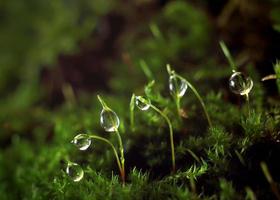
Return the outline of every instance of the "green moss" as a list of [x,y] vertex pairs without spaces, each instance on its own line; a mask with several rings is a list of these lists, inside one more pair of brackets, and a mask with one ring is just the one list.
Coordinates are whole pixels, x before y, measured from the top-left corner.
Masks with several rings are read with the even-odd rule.
[[[272,199],[274,194],[266,181],[259,165],[260,161],[265,161],[275,182],[275,187],[279,190],[279,166],[273,159],[273,155],[279,155],[279,147],[280,111],[277,97],[270,96],[260,81],[260,74],[252,63],[241,68],[254,79],[254,87],[250,94],[250,115],[242,97],[231,94],[228,88],[228,80],[231,68],[223,66],[224,58],[219,55],[218,42],[220,38],[214,37],[217,33],[209,11],[205,12],[206,1],[200,1],[196,4],[179,1],[169,1],[138,24],[131,17],[131,13],[146,4],[140,1],[131,1],[132,9],[126,12],[122,4],[115,1],[75,1],[45,3],[41,1],[30,0],[23,4],[13,0],[0,3],[0,21],[1,25],[0,34],[1,47],[0,54],[0,111],[0,199],[140,199],[255,199]],[[80,45],[84,40],[97,49],[99,43],[89,35],[99,34],[110,26],[107,20],[110,16],[121,15],[125,20],[126,26],[117,37],[117,42],[111,48],[116,48],[116,54],[105,59],[103,66],[107,66],[109,74],[95,74],[108,80],[108,88],[97,88],[98,92],[74,88],[74,95],[53,107],[48,104],[47,92],[42,82],[43,70],[56,70],[59,54],[76,54],[81,51]],[[117,144],[115,135],[105,132],[100,126],[100,107],[95,92],[101,93],[120,118],[119,130],[123,139],[127,177],[125,186],[122,184],[113,152],[102,143],[94,142],[87,151],[78,151],[70,142],[77,133],[89,133],[101,136]],[[189,88],[181,99],[181,107],[182,116],[178,117],[176,105],[168,90],[168,74],[165,69],[166,63],[172,63],[178,73],[195,85],[205,104],[213,125],[211,129],[196,97]],[[130,100],[133,91],[136,95],[144,95],[169,118],[173,126],[177,172],[170,173],[171,167],[169,130],[165,120],[157,113],[152,111],[140,112]],[[81,164],[85,172],[84,177],[80,182],[73,182],[65,172],[67,158]],[[279,13],[272,10],[272,17],[278,24]],[[279,73],[279,61],[273,66],[278,79]],[[275,82],[280,89],[279,79]]]

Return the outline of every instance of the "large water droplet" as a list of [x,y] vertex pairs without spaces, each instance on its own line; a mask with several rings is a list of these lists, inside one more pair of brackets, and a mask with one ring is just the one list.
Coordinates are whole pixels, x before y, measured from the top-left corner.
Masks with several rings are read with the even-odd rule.
[[253,86],[253,82],[251,78],[244,75],[243,73],[239,72],[234,72],[230,78],[229,81],[229,87],[232,92],[236,94],[243,95],[248,95],[251,90]]
[[113,111],[109,109],[105,109],[103,108],[100,115],[100,123],[103,128],[108,132],[112,132],[117,131],[118,128],[120,123],[119,119],[116,113]]
[[75,182],[79,182],[83,177],[84,176],[84,172],[82,168],[79,164],[70,162],[67,164],[66,171],[67,175]]
[[172,75],[170,75],[169,80],[169,88],[171,95],[176,96],[180,98],[180,97],[184,96],[185,93],[188,87],[187,82],[183,79],[179,77],[174,74]]
[[143,98],[145,97],[140,96],[136,96],[135,100],[136,102],[136,104],[139,109],[144,111],[149,109],[151,104],[150,100],[148,99]]
[[78,136],[77,134],[71,142],[72,143],[77,147],[80,149],[78,150],[84,150],[88,149],[88,148],[91,144],[91,140],[87,134],[78,134]]

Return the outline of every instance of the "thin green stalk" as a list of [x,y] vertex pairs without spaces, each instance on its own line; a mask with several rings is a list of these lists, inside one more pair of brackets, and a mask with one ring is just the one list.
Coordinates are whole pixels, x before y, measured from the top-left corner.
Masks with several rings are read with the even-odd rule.
[[160,114],[166,121],[168,123],[170,135],[170,141],[171,149],[172,165],[172,171],[175,172],[176,166],[175,161],[176,163],[175,158],[174,142],[173,134],[173,130],[172,125],[168,117],[160,110],[156,107],[154,105],[150,104],[150,107]]
[[133,132],[135,130],[134,121],[135,121],[134,116],[135,101],[135,95],[134,92],[131,98],[130,105],[130,125]]
[[118,130],[116,130],[116,132],[119,144],[119,149],[121,156],[120,155],[122,170],[123,180],[125,180],[125,165],[124,150],[122,140],[120,134]]
[[280,194],[277,187],[277,184],[273,179],[270,172],[269,171],[268,167],[266,163],[262,161],[260,164],[262,170],[264,175],[271,187],[271,189],[274,194],[278,200],[280,200]]
[[180,107],[180,99],[181,101],[180,97],[176,96],[174,96],[175,101],[176,105],[177,113],[180,120],[181,120]]
[[179,75],[175,74],[179,77],[185,80],[188,85],[194,93],[197,98],[199,101],[203,109],[205,114],[210,127],[211,128],[213,127],[212,124],[211,120],[207,111],[204,101],[203,102],[202,98],[198,92],[192,84],[188,81]]
[[[124,186],[125,180],[125,167],[124,150],[122,140],[119,132],[118,129],[117,124],[116,126],[114,119],[113,121],[112,116],[110,116],[110,119],[114,126],[114,130],[116,133],[118,138],[120,155],[120,161],[116,150],[113,147],[115,155],[117,155],[118,159],[117,158],[121,176]],[[99,95],[97,95],[98,99],[100,102],[103,108],[103,109],[112,111],[102,99]],[[103,140],[104,142],[104,137]],[[107,142],[108,144],[108,139]],[[100,137],[99,139],[101,139]]]
[[98,94],[97,97],[99,101],[104,109],[111,110],[107,105]]
[[112,149],[116,159],[117,163],[120,173],[122,180],[123,184],[125,181],[125,177],[122,167],[121,163],[119,159],[119,155],[118,155],[117,151],[112,143],[108,140],[102,137],[94,135],[89,135],[89,138],[93,138],[104,142],[108,144],[110,146],[111,146]]
[[237,68],[235,63],[231,55],[229,50],[228,49],[226,45],[223,41],[220,41],[220,46],[222,50],[230,65],[233,72],[237,71]]

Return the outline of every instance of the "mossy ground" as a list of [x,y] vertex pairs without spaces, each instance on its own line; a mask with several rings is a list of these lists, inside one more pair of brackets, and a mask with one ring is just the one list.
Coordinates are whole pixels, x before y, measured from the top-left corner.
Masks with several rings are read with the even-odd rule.
[[[261,82],[262,77],[274,72],[273,65],[280,56],[279,10],[280,2],[271,0],[265,3],[258,1],[236,5],[220,1],[130,1],[126,3],[119,1],[104,1],[100,0],[75,2],[55,1],[51,3],[29,0],[23,5],[16,0],[11,0],[0,4],[0,10],[4,17],[1,22],[0,37],[1,42],[0,79],[0,199],[226,199],[275,199],[280,191],[280,166],[279,162],[280,146],[280,120],[279,91],[275,80]],[[70,142],[77,133],[93,133],[107,138],[117,145],[114,134],[105,132],[99,124],[101,107],[96,97],[97,93],[101,95],[120,118],[120,132],[124,141],[127,176],[126,183],[123,187],[119,177],[117,165],[110,148],[96,141],[87,151],[78,151]],[[228,88],[228,81],[231,71],[219,47],[219,39],[225,39],[241,70],[252,77],[254,86],[250,94],[250,115],[243,97],[232,94]],[[165,67],[169,62],[178,73],[192,83],[202,96],[214,126],[209,127],[201,106],[189,88],[181,101],[184,117],[178,118],[175,104],[168,90],[168,74]],[[168,126],[162,117],[152,110],[143,112],[135,108],[135,128],[131,128],[129,106],[132,93],[139,95],[146,94],[154,104],[170,118],[174,128],[174,136],[177,167],[177,172],[171,175],[171,162]],[[65,174],[66,158],[81,164],[85,172],[84,178],[79,182],[74,182]],[[265,163],[273,180],[270,184],[261,167],[260,162]],[[153,87],[145,87],[151,80],[155,80]],[[274,69],[279,75],[279,67]]]

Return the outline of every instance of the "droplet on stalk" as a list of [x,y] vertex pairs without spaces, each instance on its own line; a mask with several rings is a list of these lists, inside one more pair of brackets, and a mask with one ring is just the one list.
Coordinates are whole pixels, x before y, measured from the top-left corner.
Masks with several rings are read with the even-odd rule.
[[91,140],[87,134],[80,134],[76,135],[72,141],[70,142],[75,145],[78,149],[83,151],[88,149],[91,144]]
[[83,176],[84,176],[84,172],[82,168],[79,164],[71,162],[68,162],[66,169],[66,172],[69,177],[75,182],[80,182],[78,181],[82,180]]
[[144,97],[140,96],[136,96],[135,99],[137,107],[141,110],[144,111],[148,110],[150,107],[151,103],[149,99],[145,99]]
[[244,75],[243,73],[239,72],[234,72],[230,78],[229,81],[229,87],[232,92],[236,94],[243,95],[248,95],[251,90],[253,86],[253,82],[251,78]]
[[109,109],[103,108],[100,115],[100,122],[101,126],[105,129],[105,131],[109,132],[113,132],[117,131],[120,124],[119,118],[118,118],[117,114],[113,111]]
[[175,74],[170,75],[169,80],[169,89],[172,96],[177,96],[175,97],[181,98],[185,93],[188,87],[187,82],[183,79],[179,77],[174,73]]

